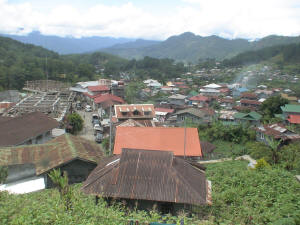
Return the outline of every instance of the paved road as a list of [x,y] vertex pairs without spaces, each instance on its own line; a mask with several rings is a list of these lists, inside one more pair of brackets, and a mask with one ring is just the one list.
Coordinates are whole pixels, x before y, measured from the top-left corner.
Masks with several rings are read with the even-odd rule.
[[76,112],[84,119],[84,125],[83,129],[80,133],[79,136],[80,136],[86,139],[90,140],[95,141],[94,131],[92,121],[92,114],[96,112],[86,112],[83,110],[81,110]]

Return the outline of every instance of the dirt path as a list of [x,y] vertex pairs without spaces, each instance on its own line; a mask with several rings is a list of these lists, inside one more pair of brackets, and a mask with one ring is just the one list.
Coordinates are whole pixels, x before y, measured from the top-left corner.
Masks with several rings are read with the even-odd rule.
[[[197,161],[202,164],[217,163],[226,161],[230,161],[234,159],[232,158],[224,158],[220,159],[214,160],[201,161]],[[255,165],[257,163],[255,159],[252,158],[248,155],[245,155],[235,158],[235,160],[246,160],[250,162],[251,164]]]

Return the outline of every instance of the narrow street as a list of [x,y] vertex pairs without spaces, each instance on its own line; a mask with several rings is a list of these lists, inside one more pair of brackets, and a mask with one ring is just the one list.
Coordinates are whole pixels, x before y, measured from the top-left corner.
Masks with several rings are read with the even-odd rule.
[[80,133],[79,136],[80,136],[88,140],[96,141],[95,140],[94,131],[92,121],[92,114],[96,112],[87,112],[84,110],[77,110],[77,113],[82,117],[84,121],[84,125],[83,129]]

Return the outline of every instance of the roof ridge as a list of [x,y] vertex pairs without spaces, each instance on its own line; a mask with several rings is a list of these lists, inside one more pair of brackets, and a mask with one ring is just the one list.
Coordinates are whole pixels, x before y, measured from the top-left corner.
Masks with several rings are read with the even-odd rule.
[[65,138],[67,142],[73,157],[75,158],[79,155],[78,154],[77,150],[74,144],[69,135],[70,134],[66,134],[65,137]]

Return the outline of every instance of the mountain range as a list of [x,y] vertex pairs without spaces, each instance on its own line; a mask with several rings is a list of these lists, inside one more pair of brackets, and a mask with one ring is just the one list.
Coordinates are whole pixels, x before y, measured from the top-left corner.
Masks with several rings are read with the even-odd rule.
[[216,36],[215,35],[204,37],[188,32],[175,36],[170,37],[164,41],[160,41],[137,39],[102,37],[91,37],[81,38],[50,36],[43,35],[38,32],[33,32],[26,36],[10,35],[4,35],[6,36],[24,43],[28,43],[41,46],[59,53],[64,54],[85,53],[99,51],[108,53],[129,59],[140,59],[146,56],[157,58],[170,58],[179,61],[196,63],[200,60],[204,60],[208,58],[214,58],[218,60],[228,59],[242,52],[253,50],[258,50],[266,47],[296,43],[300,43],[300,36],[294,37],[280,36],[272,35],[254,41],[250,41],[245,39],[233,39],[231,40]]
[[84,53],[93,52],[102,48],[107,48],[117,44],[126,43],[135,41],[135,39],[125,38],[101,37],[85,37],[81,38],[67,37],[51,36],[41,34],[39,31],[34,31],[25,36],[17,35],[2,34],[1,36],[8,37],[26,44],[31,44],[44,47],[45,48],[56,52],[60,54],[77,54]]
[[187,32],[177,36],[172,36],[165,41],[146,46],[133,47],[126,43],[100,50],[102,51],[120,56],[128,59],[135,58],[140,58],[147,56],[158,58],[171,58],[178,61],[191,62],[196,63],[199,59],[204,60],[208,58],[214,58],[219,60],[232,57],[242,52],[252,50],[258,50],[267,47],[286,44],[296,43],[300,43],[300,37],[291,37],[271,35],[252,42],[245,39],[235,39],[231,40],[219,37],[214,35],[205,37],[196,35],[190,32]]

